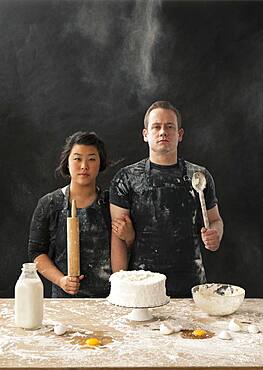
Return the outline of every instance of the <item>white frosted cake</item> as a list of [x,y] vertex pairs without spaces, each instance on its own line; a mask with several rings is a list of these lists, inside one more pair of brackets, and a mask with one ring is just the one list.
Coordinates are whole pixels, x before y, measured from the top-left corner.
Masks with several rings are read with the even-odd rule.
[[166,276],[162,274],[149,271],[140,270],[136,271],[122,271],[113,273],[110,277],[111,287],[110,294],[107,299],[110,303],[126,307],[139,307],[137,308],[161,306],[169,302],[169,298],[166,294],[166,288],[165,286]]

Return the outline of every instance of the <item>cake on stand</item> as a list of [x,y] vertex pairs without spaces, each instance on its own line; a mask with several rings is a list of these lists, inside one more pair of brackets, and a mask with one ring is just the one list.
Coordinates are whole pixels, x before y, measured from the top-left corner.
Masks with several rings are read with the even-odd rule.
[[121,271],[113,273],[110,278],[111,286],[110,295],[106,298],[110,303],[121,307],[132,308],[132,310],[127,317],[129,320],[138,321],[147,321],[153,319],[153,316],[149,309],[150,308],[160,307],[169,303],[170,299],[166,294],[165,282],[166,276],[162,274],[149,271],[140,270],[126,271]]

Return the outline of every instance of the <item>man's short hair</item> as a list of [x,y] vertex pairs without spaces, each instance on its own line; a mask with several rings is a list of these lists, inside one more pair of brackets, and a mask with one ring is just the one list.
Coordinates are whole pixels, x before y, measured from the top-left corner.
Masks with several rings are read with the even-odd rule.
[[148,126],[148,120],[150,112],[155,109],[160,108],[164,109],[171,110],[176,114],[177,119],[178,129],[182,128],[181,127],[181,115],[177,108],[176,108],[168,101],[156,101],[150,106],[146,112],[144,119],[144,126],[147,130]]

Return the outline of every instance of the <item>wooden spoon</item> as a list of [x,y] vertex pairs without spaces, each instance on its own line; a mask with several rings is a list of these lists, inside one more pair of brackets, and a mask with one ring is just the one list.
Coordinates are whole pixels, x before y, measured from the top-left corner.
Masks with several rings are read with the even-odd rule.
[[206,185],[206,180],[205,176],[202,172],[198,171],[194,173],[192,179],[192,185],[194,189],[198,192],[199,196],[204,223],[205,228],[208,229],[209,229],[209,222],[207,212],[204,195],[203,190],[205,189]]

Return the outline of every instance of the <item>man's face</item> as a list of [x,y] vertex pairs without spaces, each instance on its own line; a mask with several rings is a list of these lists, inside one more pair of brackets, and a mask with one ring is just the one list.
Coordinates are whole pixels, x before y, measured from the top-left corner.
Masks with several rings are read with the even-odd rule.
[[150,149],[150,153],[161,155],[177,153],[177,149],[178,143],[182,141],[184,131],[181,127],[178,131],[177,117],[174,111],[168,109],[158,108],[151,111],[148,118],[148,128],[143,130],[143,135],[144,141],[148,143]]

